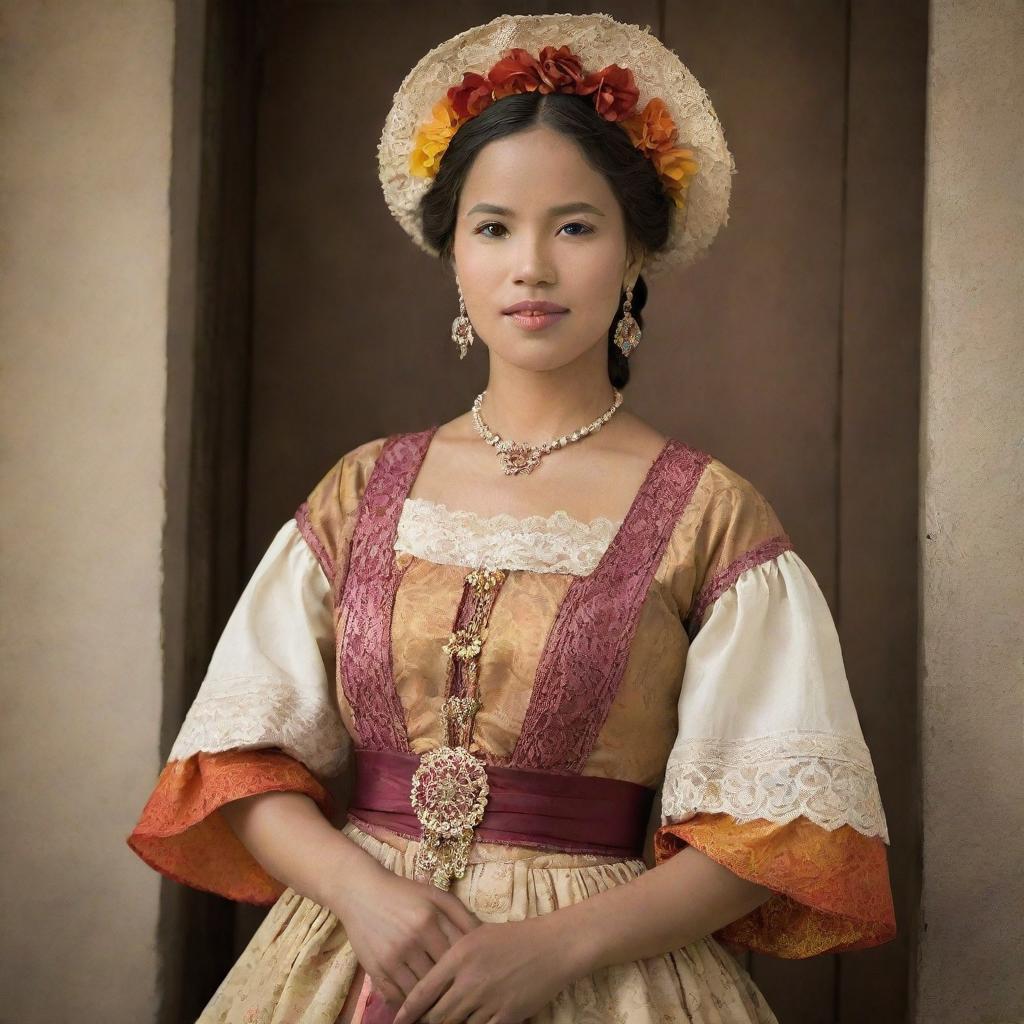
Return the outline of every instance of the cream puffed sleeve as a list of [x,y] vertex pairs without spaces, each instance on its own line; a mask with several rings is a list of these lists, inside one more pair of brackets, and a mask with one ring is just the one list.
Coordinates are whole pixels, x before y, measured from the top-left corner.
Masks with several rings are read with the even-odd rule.
[[765,498],[748,481],[717,466],[727,485],[710,505],[697,541],[695,595],[685,621],[691,638],[678,701],[677,735],[669,755],[661,795],[661,822],[653,840],[658,864],[691,845],[740,876],[772,889],[774,894],[754,911],[714,933],[727,944],[783,957],[804,957],[877,945],[896,936],[886,850],[889,836],[872,760],[863,735],[846,672],[836,625],[820,587]]
[[689,650],[678,709],[678,734],[668,759],[662,804],[667,822],[678,822],[699,811],[729,812],[738,822],[763,818],[783,825],[801,815],[830,831],[846,823],[865,835],[889,838],[870,754],[864,740],[844,666],[839,638],[828,604],[808,566],[791,548],[740,572],[734,583],[717,597]]
[[352,741],[342,722],[334,693],[334,624],[330,582],[293,518],[277,532],[240,597],[217,644],[204,679],[171,750],[170,760],[180,760],[196,753],[274,747],[302,762],[315,774],[325,778],[339,773],[349,761]]

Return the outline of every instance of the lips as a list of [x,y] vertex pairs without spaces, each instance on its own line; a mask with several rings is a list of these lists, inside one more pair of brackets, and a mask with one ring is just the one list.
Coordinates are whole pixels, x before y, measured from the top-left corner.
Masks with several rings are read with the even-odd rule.
[[547,313],[564,313],[569,312],[567,308],[555,303],[541,300],[523,300],[503,309],[502,312],[507,315],[515,313],[522,315],[539,315]]
[[508,319],[520,329],[531,332],[543,330],[559,322],[568,315],[568,311],[558,312],[545,312],[517,311],[507,315]]

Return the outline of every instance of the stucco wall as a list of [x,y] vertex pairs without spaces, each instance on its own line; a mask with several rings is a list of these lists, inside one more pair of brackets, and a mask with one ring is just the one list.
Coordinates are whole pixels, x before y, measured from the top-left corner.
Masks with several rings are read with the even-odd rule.
[[1024,618],[1024,193],[1021,170],[1024,165],[1024,5],[1018,0],[933,0],[931,23],[924,276],[926,314],[922,358],[922,601],[923,895],[916,1019],[924,1024],[991,1024],[1024,1020],[1024,841],[1024,775],[1022,633]]
[[3,339],[2,462],[3,499],[0,517],[4,709],[0,715],[0,785],[3,799],[0,1021],[27,1024],[67,1021],[143,1022],[155,1018],[159,879],[123,845],[158,770],[161,696],[161,544],[164,515],[164,442],[174,6],[171,1],[7,0],[0,7],[0,109],[2,113],[0,244],[0,333]]

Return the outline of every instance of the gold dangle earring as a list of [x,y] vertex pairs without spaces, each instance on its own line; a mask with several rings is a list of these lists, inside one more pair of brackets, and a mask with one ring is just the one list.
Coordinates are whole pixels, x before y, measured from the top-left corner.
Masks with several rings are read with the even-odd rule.
[[631,285],[626,287],[626,296],[623,306],[623,315],[616,327],[613,340],[627,358],[639,344],[642,334],[640,326],[636,319],[631,315],[633,289]]
[[472,326],[467,314],[460,283],[456,277],[456,282],[459,295],[459,315],[452,321],[452,340],[459,346],[460,354],[460,360],[465,358],[469,346],[473,344],[474,337]]

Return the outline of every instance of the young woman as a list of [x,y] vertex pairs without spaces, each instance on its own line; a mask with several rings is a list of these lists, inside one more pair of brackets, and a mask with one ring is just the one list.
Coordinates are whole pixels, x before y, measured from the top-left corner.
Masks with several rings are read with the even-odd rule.
[[[827,603],[768,502],[751,483],[710,455],[661,433],[622,403],[651,271],[696,260],[726,218],[732,161],[708,97],[676,57],[647,32],[600,15],[504,16],[443,43],[414,68],[398,92],[380,144],[381,177],[389,207],[415,241],[451,266],[461,305],[452,332],[461,356],[477,336],[489,353],[488,387],[465,415],[421,431],[373,439],[342,455],[277,534],[240,599],[130,844],[149,863],[175,880],[273,908],[199,1020],[256,1024],[387,1020],[492,1024],[517,1021],[738,1024],[776,1019],[733,953],[742,947],[791,958],[876,945],[895,935],[884,815]],[[356,787],[342,827],[333,826],[325,780],[354,770]],[[654,797],[662,801],[651,867],[642,858]]]

